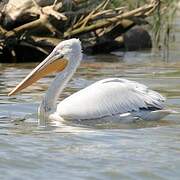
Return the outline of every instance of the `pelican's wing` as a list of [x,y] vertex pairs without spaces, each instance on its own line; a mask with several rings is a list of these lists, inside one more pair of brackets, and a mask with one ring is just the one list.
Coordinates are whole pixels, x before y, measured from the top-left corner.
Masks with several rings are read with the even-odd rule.
[[163,103],[165,100],[165,98],[155,91],[149,90],[146,86],[136,82],[118,78],[109,78],[97,82],[78,92],[70,96],[61,102],[59,104],[57,108],[57,113],[61,116],[65,118],[82,119],[91,119],[98,118],[115,115],[129,112],[138,111],[141,109],[163,109],[164,106]]

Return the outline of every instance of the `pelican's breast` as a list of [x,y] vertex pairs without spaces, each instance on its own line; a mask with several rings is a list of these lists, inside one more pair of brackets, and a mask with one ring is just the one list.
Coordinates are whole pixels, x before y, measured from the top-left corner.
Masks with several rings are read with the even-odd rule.
[[62,117],[66,119],[88,119],[97,118],[105,114],[106,113],[102,111],[102,102],[102,98],[103,94],[104,94],[102,85],[98,82],[95,83],[73,94],[62,101],[58,104],[57,109],[58,114]]

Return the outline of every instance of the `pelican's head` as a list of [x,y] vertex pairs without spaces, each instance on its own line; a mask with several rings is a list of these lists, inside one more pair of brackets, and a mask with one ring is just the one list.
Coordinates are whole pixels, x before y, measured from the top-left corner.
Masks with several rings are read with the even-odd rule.
[[47,58],[48,58],[52,59],[51,58],[55,60],[60,59],[65,59],[70,62],[67,63],[74,63],[71,61],[80,62],[82,58],[82,54],[81,43],[79,39],[72,38],[74,39],[65,40],[61,42],[56,46],[52,52]]
[[65,40],[59,43],[45,60],[44,60],[28,75],[8,94],[11,95],[15,94],[20,91],[29,86],[33,83],[45,76],[50,74],[51,73],[64,71],[69,65],[72,68],[76,69],[80,62],[82,58],[82,54],[81,43],[79,39],[78,39],[72,38],[74,39]]

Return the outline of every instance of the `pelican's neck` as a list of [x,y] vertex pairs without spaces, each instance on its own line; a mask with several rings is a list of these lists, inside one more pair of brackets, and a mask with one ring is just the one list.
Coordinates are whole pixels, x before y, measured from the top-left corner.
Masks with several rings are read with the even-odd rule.
[[68,82],[71,78],[75,72],[79,64],[80,63],[75,63],[73,64],[72,62],[68,64],[67,68],[66,68],[56,76],[54,80],[50,85],[42,101],[38,111],[39,117],[39,125],[41,126],[45,126],[50,114],[51,113],[55,110],[56,106],[57,99],[58,99],[61,93],[65,87]]

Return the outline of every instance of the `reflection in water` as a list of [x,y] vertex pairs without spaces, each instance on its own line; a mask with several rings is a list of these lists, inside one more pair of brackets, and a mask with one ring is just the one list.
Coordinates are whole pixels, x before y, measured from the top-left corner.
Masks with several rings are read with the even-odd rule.
[[[78,121],[50,122],[46,128],[41,128],[37,126],[37,108],[47,87],[53,79],[53,76],[46,77],[34,85],[23,91],[22,93],[12,97],[7,96],[8,92],[24,78],[36,65],[31,64],[20,64],[14,65],[4,64],[0,66],[0,156],[0,171],[5,172],[0,174],[0,179],[20,179],[23,177],[29,177],[26,179],[66,179],[147,179],[172,179],[170,178],[178,179],[180,175],[179,170],[180,161],[179,157],[180,141],[180,122],[179,115],[175,114],[168,117],[160,121],[154,122],[137,121],[133,123],[123,123],[115,122],[110,120],[104,123],[96,121]],[[179,61],[167,63],[156,57],[153,60],[151,52],[133,52],[124,55],[116,53],[116,55],[84,57],[84,61],[61,95],[60,100],[98,80],[109,77],[119,77],[137,81],[144,84],[161,93],[167,97],[167,105],[176,111],[180,111],[180,65]],[[6,172],[7,169],[11,171]]]

